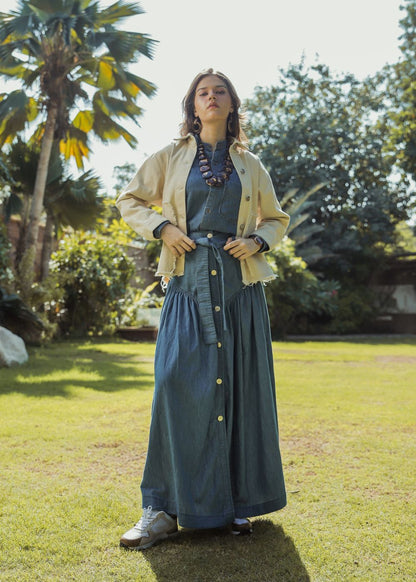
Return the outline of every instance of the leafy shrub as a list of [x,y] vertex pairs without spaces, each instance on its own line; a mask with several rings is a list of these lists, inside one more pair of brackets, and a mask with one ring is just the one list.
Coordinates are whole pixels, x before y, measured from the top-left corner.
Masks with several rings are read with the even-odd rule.
[[46,306],[51,320],[56,320],[61,331],[64,335],[80,336],[110,332],[118,325],[122,314],[121,300],[125,295],[134,272],[133,263],[125,254],[122,248],[107,237],[85,233],[75,233],[64,237],[61,241],[58,249],[52,256],[50,272],[64,292],[57,301]]
[[367,286],[361,285],[357,285],[353,288],[349,287],[341,287],[338,298],[338,307],[336,317],[322,325],[319,331],[324,333],[339,334],[366,332],[370,329],[371,331],[375,319],[380,310],[381,291],[377,294]]
[[327,322],[335,316],[337,309],[338,283],[331,281],[322,282],[307,268],[307,264],[299,257],[295,256],[295,242],[286,237],[278,248],[268,253],[268,259],[279,277],[265,287],[268,304],[273,337],[281,337],[289,333],[310,333],[321,322]]

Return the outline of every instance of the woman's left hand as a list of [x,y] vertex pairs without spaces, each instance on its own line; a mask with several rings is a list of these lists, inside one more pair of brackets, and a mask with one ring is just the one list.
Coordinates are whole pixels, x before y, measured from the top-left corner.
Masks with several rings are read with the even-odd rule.
[[241,261],[257,253],[260,247],[252,238],[248,238],[234,237],[236,238],[229,237],[225,243],[224,250],[237,259]]

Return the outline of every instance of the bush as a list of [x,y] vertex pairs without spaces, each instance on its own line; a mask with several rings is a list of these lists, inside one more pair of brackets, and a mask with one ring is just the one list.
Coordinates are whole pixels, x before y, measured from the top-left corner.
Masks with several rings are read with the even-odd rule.
[[295,255],[295,242],[286,237],[278,248],[268,253],[268,259],[279,277],[266,286],[266,293],[269,309],[273,337],[283,337],[288,333],[311,333],[316,331],[317,326],[332,319],[336,313],[337,309],[338,283],[334,281],[321,282],[308,268],[306,262]]
[[82,336],[112,332],[119,323],[122,315],[121,300],[125,295],[134,272],[134,266],[121,247],[107,237],[85,233],[78,233],[66,236],[61,241],[58,249],[52,256],[50,273],[63,292],[61,298],[45,306],[49,313],[49,318],[57,322],[63,335]]
[[335,334],[362,333],[368,332],[369,328],[371,330],[375,319],[380,310],[380,297],[381,293],[376,293],[367,286],[357,284],[354,288],[342,287],[339,293],[338,300],[338,307],[336,317],[330,321],[324,323],[321,327],[319,331],[324,333]]

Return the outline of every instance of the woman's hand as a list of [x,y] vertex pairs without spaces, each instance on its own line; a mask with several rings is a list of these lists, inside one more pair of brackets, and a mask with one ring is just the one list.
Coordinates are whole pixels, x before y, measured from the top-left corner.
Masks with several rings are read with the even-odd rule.
[[226,251],[231,255],[241,261],[257,253],[260,247],[252,238],[229,237],[226,242],[224,249]]
[[165,244],[175,257],[179,257],[187,252],[193,251],[196,247],[196,243],[185,234],[177,227],[172,224],[168,224],[164,226],[161,232],[161,238]]

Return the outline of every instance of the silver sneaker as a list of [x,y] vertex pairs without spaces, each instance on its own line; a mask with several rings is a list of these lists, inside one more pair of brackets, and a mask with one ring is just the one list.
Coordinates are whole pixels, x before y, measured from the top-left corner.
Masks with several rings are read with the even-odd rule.
[[149,506],[143,510],[143,514],[138,523],[121,537],[120,546],[128,549],[137,550],[143,550],[152,546],[156,543],[178,532],[177,520],[173,518],[163,511],[154,510]]

